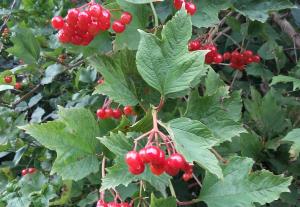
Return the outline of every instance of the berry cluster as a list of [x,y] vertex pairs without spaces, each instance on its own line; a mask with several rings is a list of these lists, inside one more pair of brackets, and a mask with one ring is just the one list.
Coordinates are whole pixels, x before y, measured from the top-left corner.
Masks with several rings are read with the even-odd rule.
[[[74,8],[69,10],[67,15],[65,18],[58,16],[53,17],[51,22],[53,27],[54,28],[60,31],[58,33],[58,38],[60,42],[65,43],[71,43],[75,45],[88,45],[94,38],[99,32],[104,31],[110,29],[111,23],[111,15],[110,11],[106,9],[99,4],[95,3],[89,3],[79,8]],[[117,33],[123,32],[126,27],[125,25],[130,23],[132,19],[131,13],[125,12],[121,16],[120,20],[113,21],[112,29]]]
[[184,2],[185,4],[185,8],[188,14],[190,14],[192,16],[195,14],[197,9],[195,4],[191,2],[187,2],[184,0],[174,0],[173,3],[174,7],[176,10],[180,10]]
[[224,61],[229,61],[232,68],[242,71],[244,70],[246,65],[248,64],[255,63],[259,63],[261,59],[260,60],[260,56],[256,55],[255,56],[251,50],[246,50],[243,52],[233,51],[232,53],[228,52],[225,52],[223,55]]
[[21,172],[22,176],[24,176],[28,174],[29,172],[29,174],[33,174],[37,171],[36,170],[35,168],[29,168],[27,169],[23,169]]
[[[4,82],[8,84],[12,83],[12,76],[5,76],[4,78]],[[14,87],[17,91],[18,90],[22,88],[22,84],[20,82],[16,82],[18,83],[15,83]]]
[[223,62],[223,57],[219,52],[218,54],[217,48],[215,45],[211,44],[202,45],[199,40],[194,40],[189,42],[188,47],[189,51],[202,50],[207,50],[211,51],[207,53],[205,57],[205,62],[206,64],[210,64],[215,63],[213,64],[218,64]]
[[126,202],[117,203],[119,202],[111,202],[107,203],[103,200],[99,199],[101,200],[98,200],[96,207],[130,207],[132,206],[128,203]]
[[179,172],[181,170],[185,172],[183,175],[183,179],[186,181],[191,180],[193,171],[192,165],[188,163],[182,155],[178,153],[173,153],[166,159],[164,151],[159,148],[159,147],[151,145],[141,149],[139,152],[135,151],[129,151],[126,155],[125,161],[126,161],[129,170],[132,174],[137,175],[143,173],[145,169],[145,164],[150,164],[150,169],[152,173],[158,176],[165,172],[171,176],[176,176]]
[[114,109],[106,107],[99,108],[96,113],[97,117],[100,119],[106,119],[111,118],[120,119],[122,115],[124,113],[124,115],[129,116],[134,114],[133,108],[130,106],[125,106],[123,109],[123,113],[122,112],[119,108]]

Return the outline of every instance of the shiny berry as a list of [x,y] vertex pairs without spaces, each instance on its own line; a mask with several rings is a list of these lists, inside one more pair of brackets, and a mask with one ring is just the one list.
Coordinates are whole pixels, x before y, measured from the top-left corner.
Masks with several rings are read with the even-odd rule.
[[120,119],[122,115],[122,111],[119,109],[114,109],[112,115],[112,117],[116,119]]
[[126,155],[125,160],[128,165],[133,168],[135,168],[139,166],[139,165],[143,165],[143,163],[140,157],[138,152],[134,151],[129,151]]
[[23,169],[21,172],[22,176],[24,176],[28,173],[28,169]]
[[104,79],[100,79],[96,82],[99,84],[103,84],[104,83]]
[[125,31],[126,27],[125,24],[124,24],[120,21],[119,20],[115,20],[112,25],[112,29],[117,33],[121,33]]
[[119,204],[115,202],[109,202],[107,205],[107,207],[119,207]]
[[192,40],[194,41],[190,41],[188,45],[188,47],[189,51],[193,51],[201,49],[201,45],[200,41],[196,40]]
[[193,173],[193,164],[191,163],[187,163],[187,161],[183,170],[185,173]]
[[231,53],[230,52],[226,52],[223,54],[223,58],[226,62],[226,60],[230,60],[231,58]]
[[100,108],[98,109],[96,114],[98,118],[102,119],[106,119],[107,117],[106,116],[105,109],[104,108]]
[[88,33],[94,36],[98,33],[100,29],[99,26],[98,22],[91,22],[88,26],[88,30],[87,28]]
[[99,21],[105,23],[109,23],[110,21],[111,16],[110,11],[106,10],[107,9],[103,9],[99,18]]
[[140,164],[140,165],[134,167],[130,167],[130,165],[128,169],[129,171],[130,172],[135,175],[138,175],[144,172],[145,168],[145,165],[144,164]]
[[149,146],[145,148],[146,150],[146,159],[150,161],[148,162],[155,162],[159,159],[161,150],[156,146]]
[[220,54],[216,54],[213,61],[217,64],[224,62],[223,61],[223,56]]
[[70,37],[68,35],[64,30],[60,30],[58,33],[58,38],[61,43],[68,43],[70,41]]
[[186,2],[183,0],[174,0],[173,3],[174,7],[176,10],[180,10],[182,6],[183,2]]
[[192,173],[184,173],[182,177],[185,182],[190,181],[188,180],[192,179],[193,176]]
[[36,169],[34,168],[29,168],[28,171],[28,173],[32,174],[36,172]]
[[21,89],[22,85],[20,82],[19,82],[15,83],[14,89],[15,88],[17,90]]
[[151,160],[147,159],[146,152],[146,148],[142,148],[139,152],[139,155],[143,163],[149,163],[150,161]]
[[105,111],[105,115],[108,119],[109,118],[113,116],[113,110],[110,108],[106,108]]
[[97,18],[99,18],[101,16],[102,8],[99,4],[96,4],[92,5],[89,9],[89,14],[94,17]]
[[125,106],[123,110],[124,114],[128,116],[128,115],[132,115],[133,113],[133,108],[130,106]]
[[4,82],[8,84],[12,82],[12,76],[5,76],[4,78]]
[[175,153],[171,155],[168,159],[168,164],[171,168],[175,168],[179,169],[184,170],[186,164],[186,160],[185,159],[182,155],[178,153]]
[[158,167],[154,165],[150,165],[150,169],[153,174],[158,176],[162,174],[163,172],[164,174],[164,167],[159,167],[161,166]]
[[195,14],[197,9],[196,10],[196,5],[195,4],[191,2],[187,2],[185,5],[185,8],[188,14],[190,14],[192,16]]
[[255,54],[252,58],[253,62],[258,63],[262,60],[261,59],[260,56],[256,55]]
[[79,11],[76,9],[70,9],[68,12],[68,13],[66,17],[66,22],[71,25],[76,25],[78,20]]
[[52,27],[59,30],[60,29],[62,29],[64,25],[64,21],[62,17],[60,16],[56,16],[54,17],[53,17],[51,21]]
[[100,200],[97,201],[97,203],[96,207],[107,207],[107,204],[104,202],[106,201],[104,201],[100,199]]
[[247,50],[242,53],[247,57],[249,57],[253,56],[253,52],[251,50]]
[[78,18],[78,26],[83,25],[87,25],[91,22],[91,18],[89,14],[90,13],[88,13],[84,11],[83,11],[79,13]]
[[165,168],[164,168],[166,173],[171,176],[175,176],[179,173],[180,169],[176,168],[173,168],[175,167],[169,165],[170,161],[169,157],[167,160],[166,158],[166,161]]
[[120,18],[120,22],[125,25],[130,24],[130,23],[132,20],[132,15],[128,12],[123,12]]

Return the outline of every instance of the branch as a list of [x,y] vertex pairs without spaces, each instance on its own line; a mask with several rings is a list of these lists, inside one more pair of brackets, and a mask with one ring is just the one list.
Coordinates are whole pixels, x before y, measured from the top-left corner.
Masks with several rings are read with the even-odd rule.
[[278,13],[274,12],[270,15],[272,16],[272,20],[281,28],[283,32],[287,34],[294,42],[297,48],[300,48],[300,34],[296,32],[292,25],[284,18],[281,18],[281,17]]
[[[9,14],[5,19],[3,23],[0,28],[0,31],[2,31],[3,27],[6,25],[9,20],[11,16],[12,11],[9,13]],[[14,0],[12,4],[11,5],[10,10],[14,9],[12,8],[15,6],[16,0]]]
[[36,86],[23,96],[12,104],[12,108],[14,108],[20,103],[23,101],[24,101],[31,97],[31,96],[43,85],[39,84]]

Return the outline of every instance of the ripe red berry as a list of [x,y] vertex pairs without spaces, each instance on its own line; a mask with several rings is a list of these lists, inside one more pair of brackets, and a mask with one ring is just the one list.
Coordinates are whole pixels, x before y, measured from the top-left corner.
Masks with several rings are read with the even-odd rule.
[[154,165],[150,165],[150,169],[153,174],[158,176],[162,174],[163,172],[164,174],[164,167],[159,167],[161,166],[158,167]]
[[191,163],[187,163],[187,161],[183,170],[185,173],[193,173],[193,164]]
[[168,158],[165,163],[167,164],[165,164],[165,168],[164,168],[166,173],[171,176],[176,176],[179,172],[180,169],[176,168],[173,168],[175,167],[169,165],[170,161],[170,159]]
[[52,27],[59,30],[60,29],[62,29],[64,25],[64,21],[62,17],[60,16],[56,16],[54,17],[53,17],[51,21]]
[[156,146],[149,146],[145,148],[146,150],[146,160],[150,160],[148,161],[154,164],[159,164],[157,163],[156,163],[160,158],[161,160],[160,156],[161,150]]
[[184,173],[182,177],[185,182],[189,181],[193,176],[192,173]]
[[185,2],[185,0],[174,0],[173,3],[174,7],[176,10],[180,10],[182,6],[183,2]]
[[105,23],[109,23],[110,21],[111,16],[110,11],[106,10],[107,9],[102,9],[101,16],[100,14],[99,20],[100,22]]
[[5,76],[4,78],[4,82],[8,84],[10,84],[12,81],[12,76]]
[[253,56],[253,52],[250,50],[245,50],[247,51],[243,51],[245,52],[243,53],[246,57],[250,57]]
[[96,207],[107,207],[107,204],[104,202],[106,201],[104,201],[100,199],[100,200],[97,201],[97,203]]
[[260,56],[256,55],[255,54],[252,58],[253,62],[259,63],[261,60]]
[[70,9],[68,12],[68,13],[66,17],[66,22],[71,25],[76,25],[78,20],[79,11],[76,9]]
[[126,155],[125,159],[126,163],[130,166],[128,167],[135,168],[136,168],[140,166],[141,165],[143,165],[143,163],[140,157],[138,152],[134,151],[129,151]]
[[117,20],[115,20],[112,25],[112,29],[117,33],[121,33],[125,31],[124,30],[126,29],[126,27],[121,21]]
[[124,114],[128,116],[133,114],[133,108],[130,106],[125,106],[123,110]]
[[78,23],[77,23],[79,28],[86,31],[88,28],[88,26],[91,21],[91,17],[88,12],[84,11],[83,11],[79,13],[78,18]]
[[188,45],[189,52],[190,51],[200,50],[201,49],[201,45],[200,41],[196,40],[192,40],[194,41],[190,41]]
[[61,43],[68,43],[70,41],[70,37],[66,34],[64,30],[60,30],[58,33],[58,38]]
[[168,159],[168,164],[171,168],[175,168],[179,169],[184,170],[186,164],[186,160],[185,159],[182,155],[178,153],[175,153],[171,155]]
[[214,57],[214,61],[217,65],[218,64],[223,62],[223,56],[220,54],[216,54]]
[[92,5],[89,9],[89,13],[92,17],[99,18],[101,15],[102,9],[101,5],[97,4]]
[[88,33],[94,36],[98,33],[100,29],[99,26],[98,22],[92,21],[88,26]]
[[231,58],[231,53],[230,52],[226,52],[223,54],[223,58],[226,62],[226,60],[230,60]]
[[106,108],[105,111],[105,115],[108,119],[109,118],[113,116],[113,110],[110,108]]
[[100,108],[98,109],[96,114],[98,118],[102,119],[106,119],[107,117],[106,116],[105,109],[104,108]]
[[14,89],[15,88],[17,90],[21,89],[22,85],[20,82],[19,82],[15,83]]
[[130,24],[130,23],[132,20],[132,15],[128,12],[123,12],[120,18],[120,22],[125,25]]
[[128,168],[129,172],[130,172],[135,175],[138,175],[144,172],[145,168],[145,165],[143,164],[141,164],[135,167],[136,168],[130,167]]
[[196,5],[195,4],[191,2],[187,2],[185,5],[185,8],[188,14],[190,14],[192,17],[196,12]]
[[100,79],[96,82],[99,84],[103,84],[104,83],[104,79]]
[[148,163],[151,161],[147,159],[146,152],[146,148],[142,148],[139,152],[139,155],[143,163]]
[[119,204],[115,202],[109,202],[107,205],[107,207],[119,207]]
[[36,169],[34,168],[29,168],[28,171],[28,173],[32,174],[36,172]]
[[28,173],[28,169],[23,169],[21,172],[22,176],[24,176]]
[[116,109],[114,109],[112,114],[113,118],[118,119],[120,119],[122,115],[122,111],[118,108]]

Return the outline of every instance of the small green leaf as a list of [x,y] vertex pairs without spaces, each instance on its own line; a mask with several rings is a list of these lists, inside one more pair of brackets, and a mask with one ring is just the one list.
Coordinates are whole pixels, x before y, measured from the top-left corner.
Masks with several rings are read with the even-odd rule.
[[287,134],[282,140],[282,141],[287,142],[291,142],[293,143],[289,152],[292,158],[297,158],[299,156],[300,150],[300,128],[295,128],[297,129],[294,129]]
[[297,91],[295,90],[300,89],[300,79],[294,77],[282,75],[277,75],[279,76],[274,76],[272,79],[272,81],[270,85],[274,85],[278,83],[292,83],[293,85],[293,91]]
[[218,160],[210,150],[212,147],[218,143],[218,139],[214,137],[212,132],[203,124],[199,121],[192,120],[187,118],[179,118],[173,120],[169,122],[169,126],[171,130],[169,132],[176,145],[177,150],[184,155],[185,159],[189,162],[195,161],[202,167],[218,177],[221,178],[223,177],[221,168],[219,164]]
[[63,66],[59,64],[55,64],[48,66],[46,70],[45,69],[45,74],[42,80],[41,79],[41,84],[44,85],[48,84],[52,82],[56,76],[64,71],[63,68]]
[[151,200],[150,207],[175,207],[177,206],[176,202],[176,198],[172,197],[166,198],[156,198],[154,194],[152,192],[151,196]]
[[251,172],[252,166],[254,163],[253,159],[238,157],[231,158],[228,163],[221,168],[223,168],[224,180],[219,180],[209,172],[205,177],[199,198],[203,201],[210,207],[225,207],[232,206],[253,207],[255,202],[261,205],[271,202],[278,199],[281,193],[290,191],[288,187],[291,183],[293,177],[285,177],[282,175],[275,175],[270,172],[265,170],[253,172]]
[[59,120],[49,122],[42,124],[30,124],[20,128],[24,129],[29,134],[46,147],[57,152],[57,157],[53,165],[51,173],[57,173],[65,179],[79,180],[92,173],[96,173],[99,169],[99,162],[96,155],[99,144],[96,138],[99,134],[99,129],[94,117],[89,110],[81,108],[67,109],[59,108]]
[[200,78],[206,74],[207,68],[204,64],[204,56],[206,52],[203,51],[189,52],[187,46],[189,40],[191,39],[192,29],[191,19],[184,9],[176,13],[176,15],[164,26],[161,34],[162,38],[160,39],[154,35],[140,31],[141,35],[141,39],[138,50],[136,59],[138,71],[149,85],[159,91],[163,97],[173,93],[185,91],[190,89],[194,85],[200,81]]

